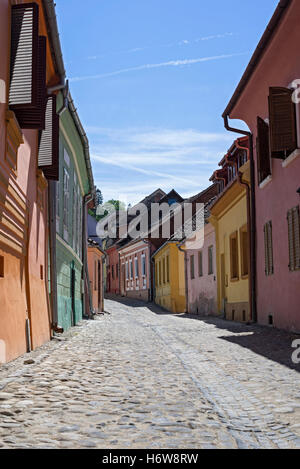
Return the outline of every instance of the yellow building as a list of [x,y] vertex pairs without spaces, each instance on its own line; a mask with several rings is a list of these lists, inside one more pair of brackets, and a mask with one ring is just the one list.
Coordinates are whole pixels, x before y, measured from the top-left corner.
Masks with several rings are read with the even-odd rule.
[[[209,220],[215,228],[216,236],[217,272],[218,294],[218,309],[220,313],[226,314],[226,319],[246,322],[251,319],[249,284],[250,267],[249,240],[249,223],[248,216],[250,169],[246,148],[236,146],[236,142],[221,163],[222,169],[214,173],[213,180],[221,185],[221,193],[210,210],[211,215]],[[242,150],[246,152],[242,159],[240,154]]]
[[182,313],[186,312],[185,271],[185,261],[184,252],[180,251],[178,247],[179,241],[167,241],[153,256],[155,267],[155,303],[161,306],[171,312],[176,313]]

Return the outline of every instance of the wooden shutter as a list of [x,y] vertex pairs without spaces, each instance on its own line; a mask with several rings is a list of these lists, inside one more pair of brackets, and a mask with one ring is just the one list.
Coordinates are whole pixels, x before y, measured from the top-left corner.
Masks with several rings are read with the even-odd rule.
[[45,125],[45,130],[41,131],[39,144],[38,167],[43,170],[45,177],[48,179],[59,181],[59,117],[56,113],[56,95],[52,95],[47,98]]
[[45,129],[45,115],[47,99],[46,88],[46,37],[40,35],[38,42],[38,71],[37,94],[36,99],[37,105],[33,107],[28,108],[16,109],[15,113],[19,123],[20,127],[24,129],[38,129],[40,130]]
[[293,151],[297,148],[296,116],[296,110],[292,98],[293,90],[275,87],[276,88],[270,88],[269,99],[270,136],[271,151],[274,158],[285,158]]
[[273,250],[273,244],[272,227],[272,223],[271,221],[267,223],[266,223],[264,227],[264,234],[265,256],[265,272],[267,276],[274,274]]
[[299,206],[288,211],[288,217],[287,215],[288,225],[289,251],[289,267],[290,271],[294,271],[300,269],[300,223]]
[[257,119],[257,146],[256,144],[257,158],[258,179],[259,183],[260,183],[268,177],[271,173],[270,153],[269,134],[269,127],[267,123],[259,117]]
[[14,5],[11,10],[11,55],[10,78],[9,101],[9,105],[12,110],[23,108],[33,107],[37,105],[37,93],[38,71],[37,65],[38,59],[38,14],[39,12],[37,3]]

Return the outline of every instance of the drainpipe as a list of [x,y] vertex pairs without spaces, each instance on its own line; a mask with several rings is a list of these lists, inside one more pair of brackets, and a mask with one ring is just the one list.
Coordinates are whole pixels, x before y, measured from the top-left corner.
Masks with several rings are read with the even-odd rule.
[[187,258],[187,251],[181,247],[185,244],[186,240],[183,240],[181,243],[177,244],[176,245],[176,246],[179,250],[180,251],[184,253],[184,257],[185,273],[185,286],[186,304],[186,312],[188,315],[189,311],[189,304],[188,285],[188,277]]
[[252,318],[253,322],[257,322],[256,294],[256,212],[255,189],[255,173],[254,162],[253,139],[253,133],[239,129],[234,128],[229,125],[228,118],[229,118],[228,114],[223,115],[225,129],[229,131],[238,134],[247,136],[249,139],[249,143],[250,151],[249,149],[250,171],[250,206],[251,204],[250,211],[251,212],[250,219],[250,224],[251,228],[250,233],[250,266],[251,274],[250,272],[251,280],[251,304]]

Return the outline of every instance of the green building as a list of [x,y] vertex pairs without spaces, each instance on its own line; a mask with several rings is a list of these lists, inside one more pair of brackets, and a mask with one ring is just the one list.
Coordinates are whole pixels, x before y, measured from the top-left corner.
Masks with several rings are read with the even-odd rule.
[[56,228],[55,242],[53,246],[54,262],[52,262],[53,270],[52,274],[55,278],[53,286],[56,280],[56,298],[52,298],[55,304],[58,327],[66,330],[75,325],[85,316],[89,316],[89,285],[87,269],[87,205],[93,197],[94,191],[94,184],[90,160],[88,142],[69,92],[64,91],[59,94],[57,100],[57,111],[60,115],[59,134],[59,180],[54,188],[56,204],[53,203],[54,224]]

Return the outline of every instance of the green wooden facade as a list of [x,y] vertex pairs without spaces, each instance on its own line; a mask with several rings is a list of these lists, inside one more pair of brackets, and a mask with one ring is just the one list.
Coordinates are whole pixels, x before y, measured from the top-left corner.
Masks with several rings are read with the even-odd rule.
[[[60,179],[57,184],[56,217],[56,246],[57,292],[58,323],[65,331],[80,321],[83,315],[83,283],[82,279],[83,267],[82,243],[83,229],[83,199],[90,189],[82,143],[70,111],[66,109],[62,114],[60,118],[59,167]],[[61,109],[63,101],[59,94],[57,109]]]

